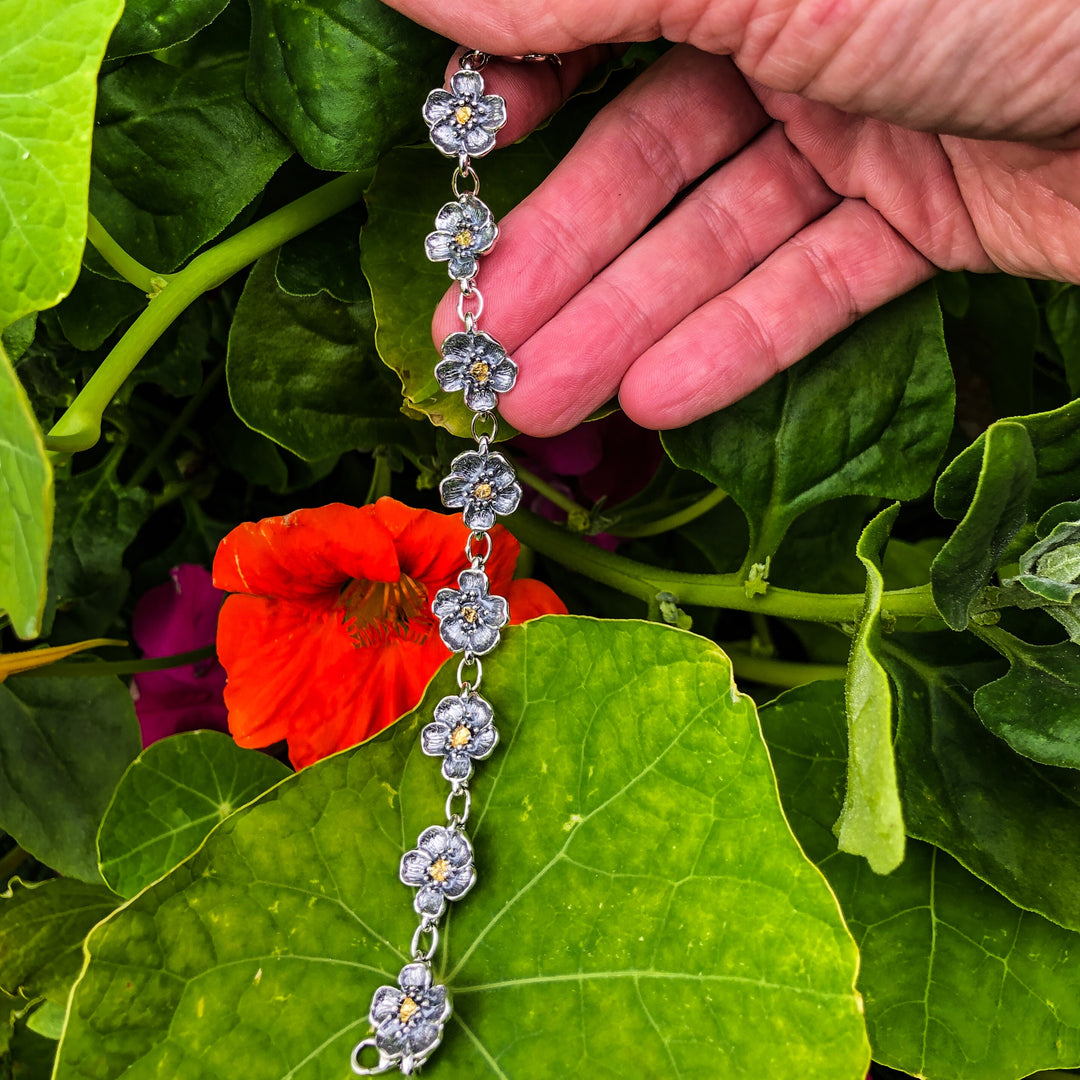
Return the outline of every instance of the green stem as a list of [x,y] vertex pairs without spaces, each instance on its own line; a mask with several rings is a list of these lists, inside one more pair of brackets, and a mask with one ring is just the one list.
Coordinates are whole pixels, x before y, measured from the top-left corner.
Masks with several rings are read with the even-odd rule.
[[[863,608],[863,593],[847,594],[812,593],[770,586],[764,594],[747,596],[743,580],[736,574],[698,574],[675,572],[641,563],[596,547],[527,511],[519,510],[507,522],[508,529],[523,543],[569,568],[648,603],[661,591],[672,592],[681,606],[695,605],[753,612],[805,621],[835,623],[855,621]],[[915,588],[885,592],[882,611],[894,617],[938,617],[928,585]]]
[[390,464],[389,454],[385,448],[377,448],[373,455],[373,472],[365,500],[365,505],[372,504],[382,497],[390,495],[392,483],[392,472]]
[[0,858],[0,885],[4,885],[20,866],[30,857],[29,853],[19,846],[17,846]]
[[520,480],[541,495],[573,517],[587,516],[588,512],[571,498],[527,469],[515,463],[515,469]]
[[194,414],[224,375],[225,362],[221,361],[207,376],[198,390],[187,402],[182,410],[170,424],[163,435],[131,477],[128,485],[133,487],[141,485],[156,468],[178,435],[187,425]]
[[12,680],[17,679],[60,675],[64,677],[96,677],[104,675],[128,675],[168,669],[197,663],[215,656],[215,646],[211,645],[199,649],[164,657],[111,662],[98,662],[61,661],[12,676]]
[[715,489],[683,509],[642,525],[625,527],[620,525],[613,526],[612,532],[621,537],[630,538],[642,538],[654,536],[679,528],[705,514],[727,497],[727,493],[719,487]]
[[846,667],[842,665],[781,660],[771,657],[755,655],[734,645],[721,645],[731,661],[738,681],[747,680],[785,689],[800,686],[817,680],[843,680],[846,676]]
[[253,261],[361,199],[365,178],[358,174],[346,174],[299,198],[194,258],[185,268],[171,277],[166,288],[154,295],[144,311],[114,347],[48,435],[46,441],[47,449],[67,453],[89,449],[100,439],[102,414],[142,357],[174,320],[199,296],[216,287]]
[[171,279],[172,275],[155,274],[121,247],[113,237],[109,234],[92,213],[88,218],[87,239],[110,266],[120,274],[127,281],[148,295],[156,294]]

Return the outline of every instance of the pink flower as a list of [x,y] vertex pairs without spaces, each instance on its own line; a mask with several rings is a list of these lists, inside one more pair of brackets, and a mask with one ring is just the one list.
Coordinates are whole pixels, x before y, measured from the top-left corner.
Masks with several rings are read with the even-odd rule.
[[[133,618],[133,636],[147,658],[163,657],[211,646],[215,643],[218,613],[226,594],[213,586],[210,572],[199,565],[186,564],[173,568],[170,574],[172,580],[145,593],[137,603]],[[159,739],[181,732],[209,728],[227,732],[227,715],[223,694],[227,675],[215,656],[194,664],[137,674],[132,678],[131,691],[141,728],[144,747]]]

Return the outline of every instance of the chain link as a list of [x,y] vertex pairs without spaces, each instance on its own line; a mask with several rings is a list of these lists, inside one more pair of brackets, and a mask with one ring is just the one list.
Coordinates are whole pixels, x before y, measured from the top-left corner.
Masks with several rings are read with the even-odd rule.
[[[446,816],[450,829],[457,830],[463,827],[468,819],[471,808],[471,792],[464,781],[455,781],[447,798],[445,808]],[[460,813],[454,813],[453,804],[456,798],[463,798],[463,805]]]
[[[479,444],[483,439],[489,442],[495,439],[497,434],[499,425],[497,416],[493,413],[485,410],[475,413],[471,422],[471,432],[474,439]],[[478,424],[488,422],[489,420],[491,424],[492,430],[486,434],[477,431]]]
[[[437,949],[439,938],[439,933],[436,920],[432,919],[428,916],[424,916],[413,935],[410,949],[413,959],[418,962],[429,963]],[[430,935],[430,944],[427,950],[420,949],[421,937],[426,934]]]
[[[451,186],[454,194],[459,200],[465,195],[479,196],[480,186],[480,178],[472,168],[467,155],[459,160],[459,164],[452,175]],[[459,187],[459,182],[470,177],[473,185],[471,190],[462,191]]]
[[[472,691],[478,690],[481,684],[483,676],[482,662],[479,657],[475,656],[470,652],[466,652],[459,663],[457,671],[457,684],[463,691],[467,690]],[[475,666],[476,670],[475,680],[466,680],[462,677],[466,666]]]
[[[484,311],[484,299],[482,294],[471,280],[463,280],[460,284],[460,291],[457,306],[458,316],[465,325],[468,332],[472,332],[476,322]],[[476,305],[476,311],[466,311],[466,300],[474,300]]]

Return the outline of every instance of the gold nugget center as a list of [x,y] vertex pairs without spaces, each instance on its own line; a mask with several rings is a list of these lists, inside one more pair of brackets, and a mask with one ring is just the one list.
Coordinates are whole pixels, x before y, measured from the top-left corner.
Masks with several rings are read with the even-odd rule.
[[450,742],[453,748],[458,749],[468,745],[471,739],[471,733],[467,726],[461,725],[452,732]]
[[493,492],[493,488],[489,483],[481,482],[474,487],[472,494],[476,498],[485,500],[491,498]]
[[456,110],[455,115],[456,119],[459,124],[465,124],[472,116],[472,109],[467,105],[461,105]]
[[461,609],[461,616],[468,624],[475,624],[479,616],[479,614],[476,608],[471,606],[467,606]]
[[430,877],[436,882],[443,883],[448,879],[450,871],[450,866],[446,859],[441,858],[432,864],[428,872]]
[[471,366],[468,373],[479,382],[482,383],[487,381],[490,375],[490,368],[488,364],[482,361],[476,361]]
[[399,1012],[399,1019],[402,1024],[407,1023],[419,1010],[420,1006],[410,997],[406,996],[401,1005]]
[[467,229],[462,229],[453,238],[456,245],[460,247],[469,247],[473,242],[473,234]]

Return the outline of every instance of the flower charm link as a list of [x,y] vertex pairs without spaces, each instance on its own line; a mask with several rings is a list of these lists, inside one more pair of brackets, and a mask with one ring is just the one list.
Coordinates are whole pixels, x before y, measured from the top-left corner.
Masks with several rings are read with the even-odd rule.
[[495,145],[495,134],[506,122],[505,100],[497,95],[483,95],[484,81],[479,72],[457,71],[450,79],[450,92],[441,89],[431,90],[423,107],[423,116],[430,128],[431,141],[447,157],[458,157],[464,155],[480,157],[489,152]]
[[449,392],[463,388],[466,405],[474,411],[482,412],[494,409],[498,394],[513,389],[517,375],[517,366],[497,341],[485,332],[453,332],[444,341],[440,349],[444,359],[436,365],[435,376],[442,389]]
[[440,621],[439,631],[442,641],[452,652],[468,652],[478,656],[489,652],[499,641],[501,628],[507,623],[509,616],[506,598],[488,595],[489,582],[485,572],[478,570],[465,570],[458,575],[458,589],[446,588],[439,590],[432,605],[432,611]]
[[478,271],[477,256],[490,252],[498,235],[498,229],[489,208],[472,194],[466,193],[458,201],[445,203],[435,219],[436,231],[428,235],[425,242],[427,256],[432,262],[447,261],[449,277],[462,281],[472,279]]
[[492,529],[497,515],[511,514],[518,508],[522,494],[522,488],[517,482],[514,470],[504,456],[496,452],[488,453],[467,450],[453,459],[450,474],[440,482],[440,494],[444,505],[451,509],[463,508],[463,521],[474,532]]
[[466,894],[476,882],[476,876],[471,845],[463,833],[456,829],[436,825],[425,829],[419,836],[416,849],[408,852],[402,858],[400,876],[401,882],[419,889],[414,899],[414,908],[418,914],[434,919],[441,916],[448,900],[457,900]]
[[425,755],[443,757],[442,774],[450,782],[470,779],[473,771],[473,762],[489,757],[498,742],[498,733],[494,726],[491,705],[473,691],[461,695],[443,698],[434,709],[434,720],[421,731],[421,745]]

